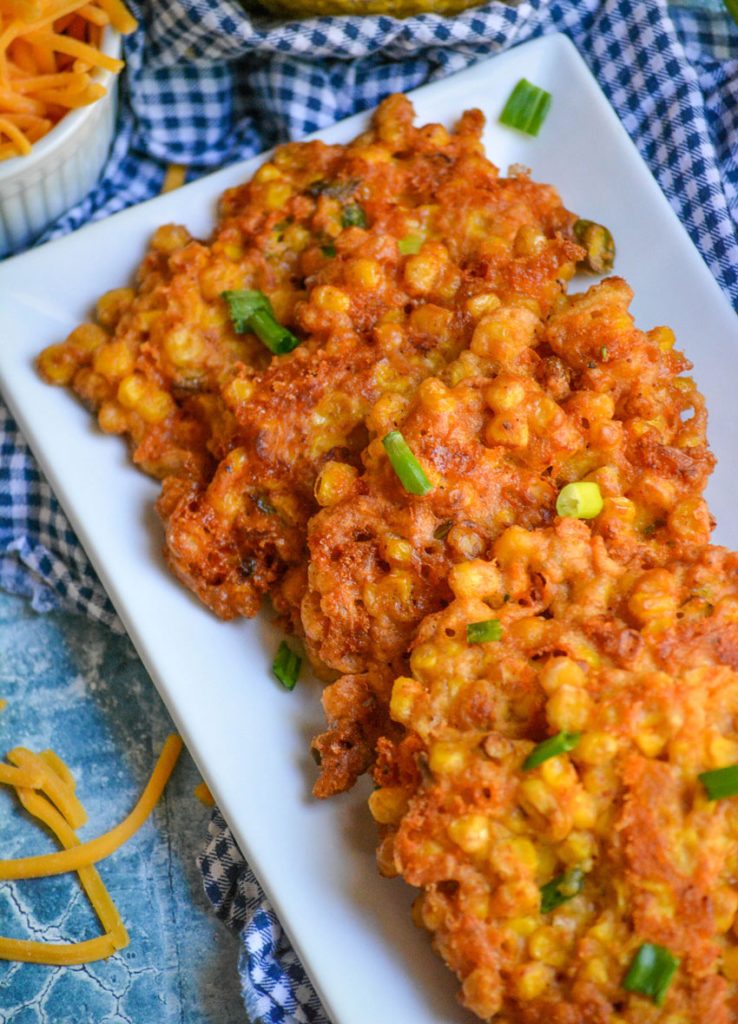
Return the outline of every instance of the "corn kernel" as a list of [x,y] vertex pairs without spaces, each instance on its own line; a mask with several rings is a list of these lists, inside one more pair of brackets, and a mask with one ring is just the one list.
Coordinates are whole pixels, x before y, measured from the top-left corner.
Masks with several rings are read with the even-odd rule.
[[401,724],[410,724],[416,699],[420,689],[419,685],[414,679],[406,677],[400,677],[394,681],[390,704],[390,712],[392,719]]
[[170,255],[182,248],[190,241],[191,237],[189,233],[185,227],[172,224],[164,225],[157,229],[152,237],[151,248],[166,255]]
[[464,852],[470,854],[482,852],[488,847],[490,837],[489,826],[486,816],[479,814],[466,814],[452,821],[447,828],[448,835]]
[[113,341],[98,348],[94,355],[93,366],[96,372],[111,380],[124,377],[132,373],[135,365],[135,358],[133,353],[124,341]]
[[501,301],[497,295],[493,293],[483,293],[470,297],[466,302],[466,310],[473,318],[479,318],[486,314],[491,313],[501,305]]
[[393,824],[399,821],[407,809],[408,803],[407,794],[403,787],[396,786],[394,787],[383,787],[374,791],[369,798],[369,808],[374,820],[381,824]]
[[254,393],[255,387],[254,383],[249,378],[235,377],[225,387],[223,391],[225,401],[232,410],[242,403],[248,402]]
[[516,982],[516,988],[519,998],[525,1001],[531,1000],[540,996],[551,983],[553,979],[553,972],[550,967],[542,963],[534,963],[525,966]]
[[585,685],[586,681],[585,673],[573,659],[566,657],[553,657],[547,661],[540,674],[540,682],[547,695],[552,695],[563,685],[574,687],[580,687]]
[[114,434],[123,434],[128,428],[128,418],[122,407],[115,401],[104,401],[101,406],[98,412],[98,420],[100,427],[105,433]]
[[498,569],[492,563],[477,559],[454,565],[449,574],[449,584],[456,598],[469,598],[474,597],[484,600],[491,600],[502,597],[502,578]]
[[82,361],[102,345],[109,340],[110,336],[102,327],[91,323],[83,323],[73,330],[65,341],[78,360]]
[[323,285],[315,288],[310,295],[310,304],[314,305],[323,310],[344,313],[349,311],[351,307],[351,300],[348,294],[340,289],[330,285]]
[[584,729],[592,709],[592,703],[591,699],[585,690],[579,686],[561,685],[549,700],[546,709],[546,715],[549,722],[555,731],[577,732]]
[[147,383],[142,374],[136,373],[132,373],[122,379],[119,385],[117,394],[118,400],[123,406],[133,410],[142,399],[147,389]]
[[254,173],[253,182],[260,184],[264,184],[282,179],[282,172],[272,163],[266,162]]
[[69,385],[78,367],[78,363],[74,355],[65,343],[59,343],[47,347],[40,355],[38,361],[38,368],[43,378],[49,383],[61,386]]
[[514,363],[523,351],[535,343],[536,332],[539,322],[538,318],[529,310],[503,306],[484,316],[477,325],[472,336],[471,351],[477,355],[500,362],[507,365]]
[[578,789],[572,799],[571,807],[573,824],[576,829],[589,829],[594,827],[597,821],[597,805],[593,796],[585,790]]
[[96,311],[98,320],[103,327],[110,329],[114,329],[122,315],[135,299],[135,291],[130,288],[118,288],[107,292],[98,300]]
[[438,741],[430,748],[429,764],[430,770],[435,774],[455,774],[463,770],[467,763],[468,757],[466,749],[459,743],[451,741]]
[[723,951],[721,971],[723,975],[731,981],[738,982],[738,947],[734,946],[730,946]]
[[413,547],[409,542],[400,537],[390,537],[385,544],[385,554],[387,559],[390,564],[401,566],[408,565],[412,562],[413,554]]
[[731,928],[738,909],[738,893],[731,886],[722,886],[713,892],[713,906],[715,929],[720,934],[726,933]]
[[282,209],[293,194],[292,186],[286,182],[279,182],[275,181],[267,185],[265,190],[264,201],[266,208],[273,210],[278,210]]
[[616,738],[604,732],[587,732],[582,738],[572,756],[578,761],[593,765],[605,764],[612,759],[617,751],[618,744]]
[[136,404],[135,409],[148,423],[153,424],[163,421],[174,411],[176,407],[172,398],[168,393],[157,388],[153,388],[148,390]]
[[603,958],[599,957],[593,957],[584,965],[583,972],[584,977],[598,986],[603,987],[607,985],[609,977],[607,961]]
[[345,266],[345,272],[347,283],[351,286],[367,289],[374,289],[378,287],[383,277],[381,268],[377,260],[366,258],[356,258],[348,261]]
[[562,941],[563,937],[556,929],[550,926],[543,926],[535,931],[528,940],[528,950],[533,959],[555,967],[561,967],[566,964],[568,957],[567,951]]

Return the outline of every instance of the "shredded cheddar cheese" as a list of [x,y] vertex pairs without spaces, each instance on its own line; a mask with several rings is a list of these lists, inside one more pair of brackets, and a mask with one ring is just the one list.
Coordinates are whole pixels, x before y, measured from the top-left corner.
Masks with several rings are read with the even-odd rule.
[[120,0],[92,0],[86,4],[78,0],[0,0],[0,159],[29,154],[34,142],[43,137],[68,111],[94,102],[105,94],[105,88],[91,76],[95,69],[103,69],[117,74],[125,63],[102,52],[100,48],[103,31],[109,24],[123,34],[131,33],[138,25]]

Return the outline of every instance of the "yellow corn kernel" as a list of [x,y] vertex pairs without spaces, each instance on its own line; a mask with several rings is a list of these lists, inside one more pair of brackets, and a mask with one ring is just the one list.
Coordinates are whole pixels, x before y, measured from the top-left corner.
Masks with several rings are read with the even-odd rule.
[[628,608],[640,623],[667,627],[674,620],[677,608],[677,598],[675,592],[676,580],[666,569],[652,569],[643,574],[635,585],[628,602]]
[[135,291],[130,288],[118,288],[106,292],[98,301],[96,309],[97,319],[102,326],[109,329],[114,329],[122,315],[135,299]]
[[711,528],[711,519],[709,510],[705,501],[697,496],[680,501],[667,515],[667,520],[670,531],[680,540],[688,543],[701,544],[707,542]]
[[502,1006],[503,996],[503,988],[498,971],[487,967],[475,967],[463,981],[460,997],[463,1004],[484,1020],[497,1019],[497,1015]]
[[437,337],[441,337],[447,331],[449,323],[453,316],[452,311],[431,303],[427,303],[417,307],[410,313],[409,324],[412,331],[419,333]]
[[567,789],[577,783],[577,774],[569,759],[562,757],[555,757],[543,762],[540,767],[540,775],[544,782],[553,789]]
[[515,256],[534,256],[541,252],[546,245],[547,241],[546,237],[538,228],[531,225],[524,225],[518,229],[515,239],[513,251]]
[[466,853],[471,854],[483,852],[488,846],[490,838],[489,824],[487,818],[480,814],[466,814],[452,821],[447,828],[447,832],[452,841]]
[[534,534],[518,526],[511,526],[500,536],[494,546],[495,558],[503,569],[518,563],[526,564],[529,558],[533,556],[539,546],[539,540]]
[[153,424],[163,421],[175,410],[175,403],[168,393],[157,388],[148,389],[143,396],[137,403],[135,409],[148,423]]
[[244,503],[244,498],[242,494],[233,489],[226,488],[222,490],[216,490],[212,492],[209,497],[210,504],[215,512],[222,521],[231,522],[243,511]]
[[82,361],[102,345],[109,340],[110,336],[102,327],[92,323],[83,323],[73,330],[66,339],[66,343],[78,360]]
[[577,663],[571,658],[561,656],[551,658],[547,661],[540,674],[540,684],[549,696],[553,695],[563,684],[572,687],[580,687],[585,685],[586,681],[585,673]]
[[526,394],[525,387],[521,381],[507,377],[499,378],[485,389],[484,398],[490,408],[497,412],[508,412],[518,408],[525,400]]
[[464,746],[457,742],[449,741],[437,741],[431,746],[429,760],[429,767],[434,774],[455,774],[463,770],[467,763],[468,759],[467,751]]
[[652,329],[647,333],[650,340],[654,341],[662,352],[668,352],[673,348],[676,342],[675,334],[671,328],[664,326],[660,326]]
[[433,291],[443,271],[448,255],[443,246],[426,244],[419,254],[409,257],[406,261],[403,272],[406,285],[412,294],[419,295],[427,295]]
[[709,741],[710,768],[719,768],[728,766],[738,762],[738,742],[719,735],[715,735]]
[[526,965],[517,980],[516,985],[517,996],[522,1000],[528,1001],[539,997],[551,983],[553,979],[553,972],[551,968],[540,962]]
[[49,383],[62,386],[69,384],[78,368],[78,363],[74,355],[65,343],[58,343],[45,348],[38,358],[38,368],[43,378]]
[[434,643],[424,643],[415,648],[411,654],[410,662],[413,673],[421,677],[425,674],[434,669],[438,661],[438,654]]
[[243,257],[243,248],[239,245],[232,243],[228,243],[223,246],[223,253],[231,262],[239,262]]
[[535,314],[527,309],[502,306],[481,319],[474,330],[470,347],[472,352],[480,356],[507,364],[513,363],[525,349],[534,344],[539,320]]
[[657,757],[663,750],[667,741],[666,737],[653,730],[645,729],[636,733],[634,738],[637,745],[643,754],[647,757]]
[[98,408],[104,400],[110,397],[110,386],[108,381],[89,367],[83,367],[78,370],[73,380],[73,388],[82,400],[94,409]]
[[730,946],[723,951],[721,970],[723,975],[731,981],[738,982],[738,947],[734,946]]
[[588,732],[583,735],[580,742],[572,755],[576,760],[591,765],[598,765],[603,764],[611,760],[617,751],[618,744],[616,738],[604,732]]
[[248,402],[254,393],[255,386],[251,379],[240,377],[234,377],[227,385],[223,391],[225,401],[230,408],[234,409],[242,403]]
[[329,507],[338,503],[349,494],[358,475],[358,470],[354,467],[345,463],[334,461],[329,461],[323,467],[316,480],[315,487],[315,496],[318,503],[321,507]]
[[152,238],[151,244],[151,248],[166,255],[170,255],[182,248],[190,241],[191,237],[189,233],[185,227],[178,225],[170,224],[159,227],[155,232]]
[[532,934],[536,930],[538,923],[536,917],[523,917],[511,918],[507,923],[506,927],[517,935],[526,938]]
[[591,870],[592,865],[597,846],[594,836],[585,831],[573,830],[559,846],[558,851],[560,857],[568,866],[578,866],[587,871]]
[[406,677],[398,677],[393,684],[390,706],[390,713],[393,720],[401,724],[410,725],[416,700],[422,689],[414,679]]
[[577,732],[584,729],[592,709],[592,703],[591,699],[585,690],[580,686],[561,685],[549,699],[546,709],[546,715],[549,722],[555,731]]
[[292,186],[286,182],[279,182],[275,181],[267,185],[265,190],[264,201],[266,208],[273,210],[281,210],[293,194]]
[[601,957],[593,957],[584,965],[583,974],[586,979],[601,987],[607,985],[609,979],[608,966],[607,961]]
[[406,812],[408,804],[407,794],[403,787],[394,786],[392,787],[383,787],[376,790],[369,797],[369,808],[374,820],[381,824],[396,824]]
[[346,283],[357,288],[372,289],[377,288],[381,282],[383,276],[381,266],[376,260],[368,258],[355,258],[348,261],[345,266]]
[[378,871],[383,877],[390,878],[396,877],[399,873],[396,861],[394,843],[394,836],[391,832],[383,838],[377,850],[376,856]]
[[502,598],[502,580],[501,573],[493,563],[477,559],[454,565],[448,577],[450,587],[457,598],[477,598],[481,600],[492,600],[496,598]]
[[468,898],[466,902],[466,909],[472,914],[480,920],[487,920],[490,910],[490,896],[486,893],[479,893]]
[[738,909],[738,894],[732,886],[721,886],[712,893],[715,929],[720,934],[726,933],[731,928]]
[[110,380],[119,379],[132,373],[135,365],[135,358],[133,353],[124,341],[113,341],[98,348],[94,355],[93,366],[95,371]]
[[578,789],[573,796],[571,804],[572,819],[575,829],[588,829],[593,828],[597,821],[597,806],[595,798],[584,789]]
[[98,422],[101,428],[105,433],[114,434],[121,434],[127,431],[129,425],[127,415],[121,406],[115,401],[104,401],[101,406],[98,412]]
[[147,382],[143,375],[138,373],[132,373],[122,379],[118,388],[117,397],[120,404],[129,409],[134,409],[143,398],[147,389]]
[[315,288],[310,295],[310,304],[314,305],[323,310],[344,313],[349,311],[351,307],[351,300],[348,294],[340,289],[330,285],[323,285]]
[[501,301],[497,295],[493,293],[483,293],[470,297],[466,302],[466,311],[473,317],[478,319],[484,315],[492,312],[501,305]]
[[535,930],[528,940],[528,951],[533,959],[554,967],[563,967],[567,962],[568,954],[563,942],[563,936],[556,928],[549,926],[544,926]]
[[521,801],[534,809],[544,816],[553,813],[557,808],[557,801],[552,791],[541,779],[531,778],[521,783],[520,788]]
[[254,173],[253,181],[259,184],[263,184],[275,181],[281,180],[283,176],[281,170],[272,163],[266,162]]
[[390,564],[401,566],[411,564],[413,555],[413,546],[407,541],[400,537],[390,537],[385,544],[385,555]]

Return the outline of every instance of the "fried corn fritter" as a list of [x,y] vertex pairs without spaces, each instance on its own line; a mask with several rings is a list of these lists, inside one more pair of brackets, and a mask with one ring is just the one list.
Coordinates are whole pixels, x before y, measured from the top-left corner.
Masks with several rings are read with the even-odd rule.
[[301,265],[302,296],[290,321],[303,341],[293,352],[274,359],[264,371],[235,374],[222,391],[236,423],[232,448],[208,484],[168,480],[159,506],[167,525],[167,555],[176,574],[222,617],[255,614],[262,595],[292,566],[303,565],[308,518],[318,509],[314,486],[323,469],[318,500],[351,487],[367,437],[364,421],[371,406],[384,394],[396,403],[468,346],[474,322],[467,307],[484,273],[493,275],[502,298],[512,300],[520,294],[549,310],[583,253],[564,233],[573,221],[550,187],[534,185],[524,174],[504,180],[481,152],[481,117],[467,113],[452,135],[438,126],[413,127],[410,103],[396,97],[379,108],[372,130],[347,147],[335,147],[331,162],[317,173],[310,146],[285,146],[258,174],[282,175],[282,169],[300,162],[313,177],[294,202],[313,211]]
[[[346,674],[326,691],[324,702],[330,729],[313,743],[323,766],[316,794],[326,796],[350,786],[371,761],[377,736],[387,727],[388,689],[395,675],[403,672],[404,658],[420,621],[450,599],[449,576],[456,564],[487,554],[505,527],[537,528],[553,521],[558,493],[566,483],[584,480],[597,482],[606,504],[594,527],[620,561],[662,564],[679,550],[708,542],[711,522],[701,494],[713,464],[705,439],[706,420],[703,399],[685,373],[690,364],[673,348],[673,334],[663,327],[644,333],[636,328],[627,308],[633,295],[624,281],[612,278],[583,294],[561,299],[546,321],[527,309],[503,304],[479,317],[469,349],[440,378],[427,378],[407,404],[381,399],[366,421],[376,437],[364,454],[365,472],[356,479],[349,494],[314,517],[310,524],[308,589],[301,605],[306,644],[314,659]],[[379,439],[397,425],[434,486],[425,496],[408,495],[398,480]]]
[[[456,565],[448,578],[454,598],[444,610],[424,621],[413,643],[409,676],[397,678],[391,693],[391,716],[403,727],[400,738],[381,740],[370,807],[383,832],[380,867],[422,889],[415,908],[417,921],[432,933],[434,945],[462,981],[461,1001],[483,1019],[520,1024],[644,1024],[733,1022],[738,1012],[738,803],[711,799],[699,775],[738,762],[738,555],[707,546],[657,567],[630,568],[613,556],[601,531],[581,521],[565,519],[535,532],[512,526],[496,540],[490,561],[477,559]],[[659,945],[680,961],[663,1006],[622,987],[629,968],[643,943]],[[468,626],[494,617],[501,625],[500,640],[470,644]],[[563,752],[532,765],[526,762],[548,737],[571,737]]]
[[[552,307],[585,251],[573,241],[574,219],[551,186],[535,184],[522,169],[505,179],[485,157],[480,138],[484,120],[478,110],[465,113],[451,134],[438,124],[414,128],[412,105],[398,95],[381,104],[368,131],[346,146],[314,142],[283,145],[247,184],[225,193],[215,233],[207,244],[190,239],[184,228],[161,228],[139,272],[138,290],[122,289],[102,297],[97,324],[86,324],[42,354],[38,365],[49,381],[70,385],[97,413],[102,430],[129,435],[139,466],[165,481],[159,509],[166,524],[167,557],[176,575],[222,618],[256,613],[262,596],[290,566],[303,563],[306,521],[317,507],[313,491],[321,467],[335,460],[341,464],[323,489],[348,487],[367,439],[363,418],[381,395],[404,396],[468,346],[475,319],[469,308],[481,309],[480,282],[492,283],[501,302],[523,297],[544,312]],[[235,333],[223,292],[254,288],[268,297],[278,320],[302,340],[295,352],[273,358],[253,335]]]

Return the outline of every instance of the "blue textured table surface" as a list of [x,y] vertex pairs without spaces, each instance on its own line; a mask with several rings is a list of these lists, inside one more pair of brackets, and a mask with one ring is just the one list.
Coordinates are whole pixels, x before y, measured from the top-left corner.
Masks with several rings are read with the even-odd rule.
[[[227,1024],[246,1021],[236,974],[237,941],[208,909],[195,859],[206,833],[209,812],[192,794],[200,778],[190,757],[183,753],[162,802],[134,839],[98,867],[132,938],[129,947],[109,960],[72,968],[0,962],[0,1023],[5,1024]],[[18,744],[39,751],[51,746],[72,768],[89,820],[79,836],[88,839],[122,821],[137,799],[172,723],[130,642],[80,617],[60,614],[38,616],[23,601],[0,593],[0,696],[9,702],[0,715],[0,755]],[[74,875],[0,885],[0,934],[59,942],[86,939],[99,935],[99,925]],[[4,791],[0,793],[0,828],[4,858],[55,849],[52,839]]]

